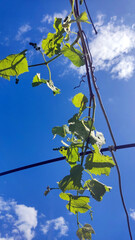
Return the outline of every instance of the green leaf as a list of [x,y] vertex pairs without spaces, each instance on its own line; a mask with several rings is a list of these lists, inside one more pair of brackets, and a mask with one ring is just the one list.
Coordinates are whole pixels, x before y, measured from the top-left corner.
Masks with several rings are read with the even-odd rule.
[[59,54],[61,49],[60,49],[62,41],[63,41],[64,35],[63,37],[64,29],[62,26],[62,19],[60,18],[55,18],[54,25],[53,25],[56,31],[56,33],[48,33],[47,38],[43,39],[42,44],[42,48],[44,51],[44,52],[49,58],[55,55],[55,54]]
[[59,188],[64,192],[68,190],[79,190],[83,189],[81,182],[83,167],[81,165],[78,165],[74,166],[72,169],[71,167],[70,174],[70,175],[64,177],[59,183]]
[[84,227],[78,229],[76,233],[79,239],[82,240],[86,240],[84,239],[91,240],[91,234],[94,234],[95,232],[91,225],[89,224],[85,224]]
[[85,196],[75,196],[69,193],[60,193],[60,195],[59,195],[61,199],[69,201],[67,205],[66,206],[67,209],[71,212],[75,214],[78,212],[83,213],[87,212],[91,207],[90,207],[88,203],[89,203],[89,197]]
[[63,29],[62,23],[62,19],[60,18],[55,18],[53,26],[56,31],[56,33],[61,33],[62,30],[62,34],[64,32]]
[[73,103],[75,107],[80,108],[80,112],[82,113],[82,111],[86,108],[86,104],[88,101],[87,97],[83,94],[81,93],[77,93],[79,94],[76,94],[72,100],[72,104]]
[[68,43],[62,48],[62,49],[61,51],[65,57],[67,57],[75,66],[79,67],[84,65],[85,63],[83,58],[83,54],[77,49],[76,49]]
[[87,180],[84,185],[84,187],[87,187],[93,197],[94,198],[98,201],[101,201],[103,196],[105,193],[110,191],[111,189],[111,187],[109,187],[100,182],[95,179],[91,179],[93,180]]
[[6,79],[10,80],[10,76],[18,76],[23,73],[29,71],[28,69],[28,65],[26,57],[26,51],[28,50],[24,50],[24,51],[18,54],[13,54],[6,57],[5,59],[1,60],[0,61],[0,77],[2,77]]
[[68,134],[66,133],[70,133],[70,132],[67,125],[63,125],[62,127],[57,126],[53,128],[52,127],[52,131],[53,135],[58,135],[62,137],[64,137]]
[[68,120],[69,125],[70,124],[77,121],[79,119],[79,115],[77,114],[75,114],[75,116],[74,114],[72,118]]
[[88,21],[88,17],[86,12],[82,12],[78,18],[76,20],[80,22],[82,22],[91,23]]
[[47,84],[47,86],[53,91],[54,97],[55,95],[60,93],[60,89],[58,89],[58,88],[54,86],[54,84],[52,80],[45,80],[40,78],[40,74],[38,73],[34,76],[32,84],[33,88],[34,87],[38,86],[43,83],[46,84]]
[[34,77],[32,83],[33,88],[34,87],[38,86],[43,83],[46,84],[48,80],[40,79],[40,75],[38,72]]
[[115,166],[115,164],[113,160],[112,161],[112,157],[102,155],[99,150],[98,146],[96,145],[93,146],[95,150],[94,149],[93,153],[89,154],[86,159],[85,166],[85,168],[89,170],[91,174],[99,175],[104,174],[108,176],[110,173],[111,168]]
[[60,153],[64,156],[66,157],[68,163],[71,164],[69,163],[76,164],[77,161],[80,161],[80,156],[78,151],[78,147],[71,146],[67,148],[63,147],[60,149]]
[[90,129],[85,125],[85,121],[76,119],[77,117],[75,114],[74,117],[68,121],[69,125],[69,129],[77,138],[82,140],[84,141],[88,141],[88,143],[95,144],[96,142],[97,141],[93,138],[94,137],[90,135]]

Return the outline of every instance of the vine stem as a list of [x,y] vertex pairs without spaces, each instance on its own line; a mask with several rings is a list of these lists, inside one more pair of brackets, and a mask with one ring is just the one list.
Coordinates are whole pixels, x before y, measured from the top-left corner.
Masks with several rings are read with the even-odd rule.
[[113,134],[110,123],[109,124],[109,120],[108,118],[104,107],[103,104],[98,88],[96,83],[95,78],[93,71],[92,62],[92,58],[89,47],[87,38],[85,33],[83,32],[84,35],[87,43],[88,55],[87,54],[88,58],[88,59],[91,75],[91,76],[94,88],[96,92],[99,102],[101,108],[107,124],[112,140],[114,144],[114,147],[116,147],[116,142],[114,137]]
[[31,65],[27,66],[30,67],[34,67],[44,65],[46,65],[50,63],[62,55],[62,53],[59,54],[53,58],[48,61],[46,61],[42,63]]
[[95,97],[94,94],[92,98],[93,102],[93,112],[91,121],[92,121],[89,133],[85,148],[86,149],[83,148],[82,150],[83,154],[81,160],[81,165],[83,165],[84,156],[86,155],[86,150],[87,152],[89,142],[87,141],[89,141],[89,137],[90,137],[93,125],[95,117],[95,111],[96,105],[95,101]]
[[[82,32],[80,23],[77,21],[78,28],[79,32],[79,37],[80,35],[83,51],[85,64],[86,70],[86,72],[88,84],[90,96],[89,105],[88,116],[90,116],[90,112],[91,108],[90,109],[91,103],[91,99],[93,95],[91,84],[89,72],[89,69],[87,59],[87,50],[85,44],[85,43]],[[75,18],[77,18],[79,15],[78,1],[76,0],[75,1],[75,6],[74,6],[73,5],[73,1],[71,0],[70,1],[71,6],[75,8],[74,9]]]
[[42,54],[44,61],[45,62],[49,72],[49,80],[51,80],[51,71],[47,62],[45,58],[44,53],[40,50],[41,55]]
[[119,167],[116,160],[115,155],[114,155],[112,147],[109,148],[112,155],[112,157],[115,163],[117,170],[119,183],[120,197],[121,195],[122,204],[126,215],[128,228],[129,233],[130,237],[131,240],[133,240],[130,226],[129,218],[128,214],[124,200],[123,194],[122,191],[121,177]]
[[[79,230],[79,213],[77,211],[77,224]],[[77,192],[77,196],[79,196],[78,191]]]

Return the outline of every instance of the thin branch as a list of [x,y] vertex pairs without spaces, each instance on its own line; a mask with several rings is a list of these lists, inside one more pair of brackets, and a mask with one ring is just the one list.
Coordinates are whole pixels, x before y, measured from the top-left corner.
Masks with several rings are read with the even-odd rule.
[[46,62],[41,63],[32,65],[27,66],[30,68],[30,67],[34,67],[44,65],[46,65],[50,63],[54,60],[58,58],[58,57],[62,55],[62,53],[61,53],[57,55],[53,58]]

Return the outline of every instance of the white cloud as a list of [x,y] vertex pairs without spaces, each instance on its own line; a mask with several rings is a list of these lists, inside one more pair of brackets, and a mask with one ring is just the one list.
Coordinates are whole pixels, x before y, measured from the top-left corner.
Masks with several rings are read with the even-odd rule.
[[[135,51],[135,23],[131,26],[124,24],[124,20],[122,19],[118,21],[116,16],[112,17],[108,23],[105,23],[105,15],[101,14],[97,16],[97,21],[95,24],[97,31],[98,29],[98,34],[96,35],[93,34],[92,38],[90,38],[89,45],[92,54],[93,60],[93,66],[95,67],[95,71],[101,71],[99,70],[108,71],[111,73],[112,78],[123,79],[126,81],[133,76],[135,69],[135,59],[134,55]],[[76,70],[79,74],[83,75],[86,71],[84,66],[79,68],[77,68],[72,64],[70,64],[70,68]]]
[[16,205],[15,208],[15,212],[18,217],[18,219],[15,223],[15,224],[19,230],[19,231],[23,233],[25,238],[28,240],[34,239],[33,238],[35,234],[34,230],[32,229],[35,229],[37,225],[37,211],[32,207],[28,207],[24,205]]
[[30,25],[28,24],[24,24],[26,25],[23,25],[19,28],[16,36],[15,37],[15,38],[17,41],[21,40],[23,34],[26,33],[32,29]]
[[116,78],[128,80],[133,75],[135,67],[135,58],[132,56],[126,56],[121,59],[120,60],[118,64],[117,62],[117,65],[112,68],[111,73],[115,74],[112,76],[114,77],[118,77]]
[[47,28],[45,27],[38,27],[38,30],[42,33],[43,33],[47,31]]
[[0,240],[14,240],[14,238],[6,236],[8,237],[4,238],[0,238]]
[[[95,26],[97,31],[98,31],[103,24],[104,23],[105,15],[103,14],[98,14],[97,17],[97,22],[94,23]],[[94,33],[94,32],[93,31],[93,33]]]
[[53,22],[55,17],[64,19],[67,15],[69,13],[65,10],[63,10],[62,13],[55,13],[52,15],[46,14],[48,15],[44,15],[41,21],[43,23],[47,22],[49,24]]
[[130,216],[135,222],[135,209],[130,209]]
[[15,202],[14,200],[6,201],[1,197],[0,198],[0,212],[1,216],[0,223],[3,229],[5,228],[6,229],[10,227],[13,228],[9,237],[6,232],[2,238],[0,234],[0,240],[12,240],[16,239],[21,240],[31,240],[34,238],[35,234],[35,229],[37,225],[37,212],[34,207],[28,207],[24,205],[20,205]]
[[41,234],[47,234],[47,232],[52,230],[57,231],[57,235],[55,239],[60,237],[67,236],[68,229],[68,225],[64,218],[62,216],[55,219],[47,220],[45,221],[46,216],[42,213],[38,215],[38,214],[37,210],[33,207],[29,207],[23,204],[19,204],[14,200],[9,200],[5,201],[3,197],[0,197],[0,227],[1,225],[0,234],[0,240],[30,240],[35,239],[36,233]]
[[59,230],[59,234],[58,235],[59,237],[63,236],[67,236],[68,228],[68,226],[64,218],[62,217],[60,217],[58,218],[46,221],[46,224],[41,226],[41,228],[42,232],[46,235],[49,230],[52,230],[52,226],[54,230]]
[[93,58],[93,63],[96,68],[97,71],[102,70],[111,71],[113,78],[114,76],[120,79],[124,79],[126,80],[132,77],[135,67],[135,59],[132,55],[132,50],[135,49],[135,32],[132,26],[125,25],[122,21],[118,22],[116,16],[112,17],[110,21],[106,24],[104,24],[104,15],[99,15],[98,18],[98,23],[97,21],[96,25],[98,28],[98,33],[91,41],[89,45],[90,47]]

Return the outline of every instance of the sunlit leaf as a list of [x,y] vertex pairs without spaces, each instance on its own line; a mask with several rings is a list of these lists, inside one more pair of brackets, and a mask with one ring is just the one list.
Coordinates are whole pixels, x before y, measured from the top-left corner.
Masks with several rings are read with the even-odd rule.
[[54,95],[55,97],[55,95],[60,93],[60,89],[58,89],[58,88],[54,86],[54,84],[52,80],[45,80],[40,78],[40,74],[38,73],[34,76],[32,84],[33,88],[34,87],[38,86],[43,83],[47,85],[52,91]]
[[68,43],[69,44],[67,44],[63,47],[61,51],[65,57],[67,57],[75,66],[79,67],[84,65],[85,64],[84,60],[83,55],[78,49],[76,49]]
[[104,174],[108,176],[110,173],[111,168],[115,166],[115,164],[113,160],[112,161],[112,157],[106,156],[101,154],[97,145],[93,145],[94,149],[93,153],[89,154],[86,159],[85,166],[85,168],[89,170],[91,174],[99,175]]
[[81,182],[83,167],[81,165],[78,165],[74,166],[72,169],[71,167],[70,174],[70,175],[64,177],[59,183],[59,188],[64,192],[68,190],[79,190],[83,189]]
[[67,148],[63,147],[60,149],[60,153],[64,156],[66,157],[68,163],[70,163],[74,164],[78,161],[80,161],[80,156],[78,151],[78,147],[71,146]]
[[60,195],[59,195],[61,199],[69,201],[67,205],[66,204],[67,209],[75,214],[78,212],[83,213],[87,212],[91,207],[90,207],[88,203],[89,203],[89,197],[85,196],[75,196],[69,193],[60,193]]
[[32,83],[33,88],[34,87],[38,86],[43,83],[46,84],[47,82],[47,80],[41,79],[40,80],[40,75],[38,72],[34,77]]
[[94,234],[95,232],[91,225],[89,224],[85,224],[84,227],[78,229],[76,233],[79,239],[82,240],[86,240],[84,239],[91,240],[91,234]]
[[62,43],[64,36],[63,37],[64,29],[62,26],[62,19],[60,18],[55,18],[54,25],[53,25],[56,31],[56,33],[48,33],[47,38],[43,39],[42,44],[42,49],[43,49],[45,54],[49,57],[51,57],[55,55],[55,54],[59,54],[60,52],[61,43]]
[[87,180],[84,185],[84,187],[87,187],[93,197],[94,198],[98,201],[101,201],[104,194],[112,189],[110,188],[112,187],[109,187],[100,182],[95,179],[91,179],[93,180]]
[[78,18],[77,17],[77,21],[82,22],[91,23],[88,21],[88,17],[86,12],[82,12]]
[[80,108],[80,113],[82,113],[82,111],[86,108],[86,104],[88,101],[87,97],[83,94],[81,93],[77,93],[79,94],[76,94],[72,100],[72,104],[73,103],[75,107]]
[[28,65],[26,57],[26,51],[28,50],[24,50],[24,51],[18,54],[13,54],[6,57],[5,59],[1,60],[0,61],[0,77],[2,77],[6,79],[10,80],[10,77],[13,76],[18,76],[23,73],[29,71],[28,69]]
[[58,135],[62,137],[64,137],[68,134],[66,133],[70,133],[70,132],[67,125],[64,125],[60,127],[58,126],[57,126],[53,128],[52,127],[52,131],[53,135]]
[[61,31],[64,32],[63,29],[62,23],[62,19],[60,18],[55,18],[53,26],[56,31],[56,33],[61,33]]

